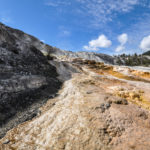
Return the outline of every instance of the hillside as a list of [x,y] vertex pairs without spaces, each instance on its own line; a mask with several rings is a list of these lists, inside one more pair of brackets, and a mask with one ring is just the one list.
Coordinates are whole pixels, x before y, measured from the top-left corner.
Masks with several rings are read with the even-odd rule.
[[146,52],[142,54],[145,55],[150,56],[150,51],[148,51]]
[[18,30],[13,29],[1,24],[0,27],[0,94],[0,149],[3,150],[65,150],[106,150],[149,150],[150,145],[149,141],[150,137],[150,97],[149,93],[150,81],[150,72],[149,67],[133,67],[113,65],[116,58],[103,54],[80,52],[75,53],[61,50],[45,44],[33,37]]
[[38,108],[57,92],[61,86],[62,83],[57,78],[58,75],[54,66],[50,65],[43,55],[40,50],[35,47],[36,43],[39,42],[37,39],[22,32],[18,30],[15,30],[0,24],[0,138],[4,135],[6,131],[17,125],[19,123],[21,123],[35,116],[38,112]]

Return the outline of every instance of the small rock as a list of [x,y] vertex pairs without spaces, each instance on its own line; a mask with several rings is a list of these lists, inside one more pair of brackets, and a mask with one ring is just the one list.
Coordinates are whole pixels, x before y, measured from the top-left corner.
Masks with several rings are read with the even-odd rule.
[[144,112],[142,112],[137,116],[140,117],[145,120],[149,118],[148,117],[146,113]]
[[3,144],[7,144],[11,141],[7,139],[5,140],[7,141],[3,142]]
[[91,93],[93,92],[90,91],[86,92],[86,94],[93,94]]
[[102,113],[105,112],[105,105],[103,104],[101,104],[100,107]]
[[106,110],[107,109],[111,106],[110,103],[107,103],[105,106]]
[[125,99],[117,99],[113,101],[116,105],[117,104],[128,105],[128,101]]

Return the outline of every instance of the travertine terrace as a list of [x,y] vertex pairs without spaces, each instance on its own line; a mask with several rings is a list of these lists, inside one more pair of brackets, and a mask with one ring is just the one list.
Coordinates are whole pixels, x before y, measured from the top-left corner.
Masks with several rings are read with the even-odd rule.
[[72,73],[72,78],[64,82],[62,89],[59,91],[58,96],[53,99],[50,99],[44,106],[40,108],[41,112],[39,115],[31,120],[19,125],[7,133],[5,137],[0,140],[0,146],[2,150],[63,150],[117,150],[150,150],[150,72],[136,70],[126,67],[114,66],[106,65],[102,63],[97,63],[93,61],[77,60],[70,62],[74,67],[78,68],[78,73]]

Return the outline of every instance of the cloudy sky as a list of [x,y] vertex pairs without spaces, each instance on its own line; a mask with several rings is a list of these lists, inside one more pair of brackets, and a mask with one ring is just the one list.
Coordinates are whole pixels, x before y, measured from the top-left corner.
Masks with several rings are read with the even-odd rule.
[[110,54],[133,53],[140,53],[144,51],[150,50],[150,0],[0,0],[0,22],[1,22],[12,27],[20,29],[39,38],[41,40],[53,46],[55,46],[61,49],[75,51],[93,51],[97,52]]

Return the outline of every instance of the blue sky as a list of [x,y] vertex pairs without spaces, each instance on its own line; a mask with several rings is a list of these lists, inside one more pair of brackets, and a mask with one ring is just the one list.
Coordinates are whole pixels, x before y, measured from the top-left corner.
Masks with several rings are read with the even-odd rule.
[[55,46],[61,49],[75,51],[92,51],[109,54],[134,53],[141,53],[142,51],[146,51],[150,49],[150,0],[0,0],[0,22],[1,22],[14,28],[17,28],[25,32],[35,36],[46,43],[50,45]]

